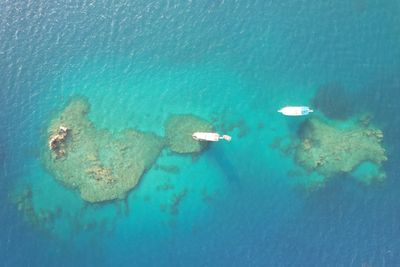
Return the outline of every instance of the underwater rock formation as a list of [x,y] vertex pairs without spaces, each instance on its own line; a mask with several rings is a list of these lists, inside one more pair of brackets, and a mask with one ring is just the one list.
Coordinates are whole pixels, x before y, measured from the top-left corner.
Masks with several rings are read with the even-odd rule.
[[59,157],[59,153],[55,153],[51,145],[45,154],[45,164],[48,170],[60,181],[70,187],[78,189],[82,198],[89,202],[99,202],[125,198],[127,192],[138,184],[140,178],[152,165],[159,155],[164,146],[164,139],[151,133],[145,133],[130,129],[117,133],[112,133],[105,129],[97,129],[87,117],[89,105],[85,98],[74,98],[59,115],[52,120],[48,131],[49,141],[53,140],[55,132],[59,134],[63,126],[67,129],[65,137],[58,141],[57,146],[62,143],[63,157]]
[[171,151],[179,153],[197,153],[202,151],[206,147],[207,143],[205,142],[197,141],[192,138],[192,134],[199,131],[202,132],[208,132],[213,131],[212,125],[206,121],[198,117],[191,115],[172,115],[167,121],[165,127],[165,137],[168,145]]
[[353,111],[354,101],[349,93],[340,85],[333,83],[324,85],[318,88],[316,94],[312,100],[312,105],[315,109],[320,111],[326,116],[332,119],[337,119],[342,120],[346,119],[351,115]]
[[[347,122],[348,126],[344,127],[333,126],[317,118],[313,118],[305,121],[301,128],[301,143],[296,147],[295,156],[296,161],[307,170],[311,171],[315,171],[326,178],[344,172],[348,173],[354,170],[360,165],[365,162],[369,162],[380,169],[382,162],[387,160],[385,149],[381,145],[383,134],[381,130],[370,127],[363,124]],[[380,173],[378,178],[382,178],[382,173]],[[372,180],[369,176],[368,180]]]

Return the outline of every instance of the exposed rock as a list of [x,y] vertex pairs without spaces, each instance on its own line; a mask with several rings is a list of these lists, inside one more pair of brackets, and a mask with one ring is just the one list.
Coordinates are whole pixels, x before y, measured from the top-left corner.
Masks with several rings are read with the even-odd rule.
[[55,153],[56,157],[61,157],[65,156],[65,144],[69,129],[67,127],[60,125],[57,132],[50,135],[48,145],[50,150],[51,150]]

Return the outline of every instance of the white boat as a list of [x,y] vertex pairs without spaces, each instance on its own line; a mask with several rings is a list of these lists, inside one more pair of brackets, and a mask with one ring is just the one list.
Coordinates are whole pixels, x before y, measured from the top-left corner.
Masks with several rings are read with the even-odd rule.
[[209,141],[214,142],[218,141],[222,139],[227,141],[231,141],[231,136],[227,135],[221,135],[217,133],[207,132],[196,132],[192,134],[192,138],[199,141]]
[[278,112],[284,114],[282,115],[291,116],[302,116],[307,115],[312,112],[313,112],[313,110],[306,106],[287,106],[279,110],[278,111]]

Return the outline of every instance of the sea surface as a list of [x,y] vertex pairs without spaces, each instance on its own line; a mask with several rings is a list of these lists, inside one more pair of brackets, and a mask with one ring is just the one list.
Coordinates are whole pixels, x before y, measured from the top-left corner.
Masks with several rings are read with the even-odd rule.
[[[396,0],[279,0],[196,1],[86,0],[82,1],[0,0],[0,266],[400,266],[400,24],[400,2]],[[43,165],[43,149],[47,149],[47,128],[51,119],[75,96],[85,96],[91,106],[88,116],[95,127],[116,132],[131,128],[164,136],[164,123],[172,114],[192,114],[216,123],[216,129],[232,136],[232,142],[217,142],[195,157],[163,151],[157,161],[125,199],[107,203],[91,204],[84,202],[76,191],[58,182]],[[345,93],[331,99],[332,105],[351,105],[354,110],[371,113],[373,125],[384,132],[383,145],[389,159],[383,163],[386,181],[362,184],[346,174],[335,176],[315,191],[306,187],[307,175],[290,155],[283,153],[273,145],[277,138],[295,138],[300,124],[307,118],[286,118],[275,111],[286,105],[310,105],[320,87],[333,84],[342,88]],[[172,185],[172,190],[159,190],[164,185]],[[23,191],[29,202],[20,202]]]

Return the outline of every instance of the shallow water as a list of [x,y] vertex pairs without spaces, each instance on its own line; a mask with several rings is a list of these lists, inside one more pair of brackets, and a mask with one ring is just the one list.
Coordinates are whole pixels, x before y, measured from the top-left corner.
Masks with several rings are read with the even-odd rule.
[[[194,3],[181,1],[112,1],[106,0],[57,2],[41,1],[2,1],[0,12],[0,119],[3,123],[0,139],[0,193],[1,200],[0,261],[3,266],[206,266],[396,266],[400,264],[399,223],[399,161],[400,105],[397,100],[400,92],[400,4],[394,0],[385,1],[365,0],[312,2],[308,1],[207,1]],[[193,114],[214,123],[216,128],[233,136],[233,142],[213,144],[199,156],[173,154],[165,148],[153,167],[141,178],[139,186],[131,191],[125,200],[93,205],[81,200],[78,193],[57,182],[43,165],[43,150],[47,145],[47,128],[51,119],[75,96],[86,96],[91,106],[89,117],[95,127],[116,133],[128,127],[164,136],[164,123],[172,114]],[[303,119],[283,117],[275,111],[285,105],[308,105],[320,87],[328,84],[340,84],[348,98],[331,100],[353,103],[355,113],[372,113],[372,123],[384,132],[383,146],[387,149],[388,160],[383,165],[387,177],[384,182],[365,185],[344,174],[329,180],[321,189],[310,191],[303,185],[313,180],[291,158],[273,147],[276,138],[294,138]],[[37,223],[15,204],[15,196],[28,188],[33,193],[29,200],[36,212],[52,211],[46,223]],[[166,186],[172,186],[172,190],[159,190]]]

